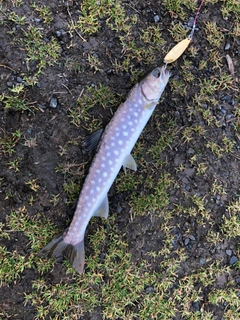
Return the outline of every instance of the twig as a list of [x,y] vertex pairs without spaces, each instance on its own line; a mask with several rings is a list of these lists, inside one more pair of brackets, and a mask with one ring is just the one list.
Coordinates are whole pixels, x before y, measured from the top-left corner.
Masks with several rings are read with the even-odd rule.
[[67,7],[67,11],[69,15],[71,22],[72,26],[74,30],[77,34],[82,40],[82,41],[86,42],[87,40],[82,37],[76,29],[75,29],[73,20],[71,16],[71,14],[68,8]]
[[6,68],[11,70],[11,71],[15,72],[15,70],[5,65],[1,64],[0,63],[0,67]]

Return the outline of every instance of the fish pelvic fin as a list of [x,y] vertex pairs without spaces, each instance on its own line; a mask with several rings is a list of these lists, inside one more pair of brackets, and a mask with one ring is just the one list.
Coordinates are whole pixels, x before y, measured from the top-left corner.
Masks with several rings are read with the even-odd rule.
[[63,259],[63,257],[65,257],[69,260],[73,267],[79,274],[83,273],[85,259],[84,244],[84,240],[83,240],[78,243],[74,245],[66,243],[64,240],[63,235],[58,236],[60,237],[55,238],[46,246],[39,252],[40,257],[41,256],[52,257],[57,259],[58,261]]

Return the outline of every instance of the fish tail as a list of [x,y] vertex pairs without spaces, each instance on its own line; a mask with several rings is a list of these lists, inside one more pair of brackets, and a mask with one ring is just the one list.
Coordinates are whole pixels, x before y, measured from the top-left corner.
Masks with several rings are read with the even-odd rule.
[[43,256],[52,257],[56,258],[57,260],[61,259],[65,257],[69,260],[75,270],[81,274],[83,272],[84,266],[85,257],[84,246],[84,240],[83,240],[76,244],[75,245],[69,244],[64,241],[63,234],[58,237],[54,238],[51,242],[40,251],[39,255]]

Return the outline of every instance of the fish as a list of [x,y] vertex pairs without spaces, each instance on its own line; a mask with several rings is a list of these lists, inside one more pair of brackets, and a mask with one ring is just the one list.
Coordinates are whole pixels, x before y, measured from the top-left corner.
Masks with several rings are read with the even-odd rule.
[[83,274],[85,260],[84,243],[84,238],[86,229],[91,217],[95,216],[102,217],[107,219],[109,212],[109,206],[107,194],[121,168],[125,170],[128,168],[137,171],[137,164],[130,153],[151,116],[169,80],[170,73],[164,66],[156,68],[132,88],[127,97],[126,101],[119,106],[113,117],[105,129],[94,134],[87,139],[86,145],[90,150],[92,146],[97,145],[97,149],[80,193],[75,212],[70,226],[59,236],[55,238],[40,251],[40,255],[58,259],[68,258],[72,266],[79,274]]

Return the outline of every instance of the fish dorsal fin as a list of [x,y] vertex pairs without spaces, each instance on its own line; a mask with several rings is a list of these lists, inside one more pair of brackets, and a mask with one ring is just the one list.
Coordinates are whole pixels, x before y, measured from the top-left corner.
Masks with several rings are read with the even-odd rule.
[[128,154],[125,158],[123,162],[123,168],[126,174],[126,168],[128,168],[135,171],[137,170],[137,166],[135,161],[131,154]]
[[93,216],[102,217],[106,219],[108,218],[109,209],[109,205],[107,196],[106,196],[100,205],[94,213]]
[[86,137],[83,143],[83,147],[86,151],[91,152],[97,151],[96,150],[102,135],[103,131],[103,129],[100,129],[92,133]]

